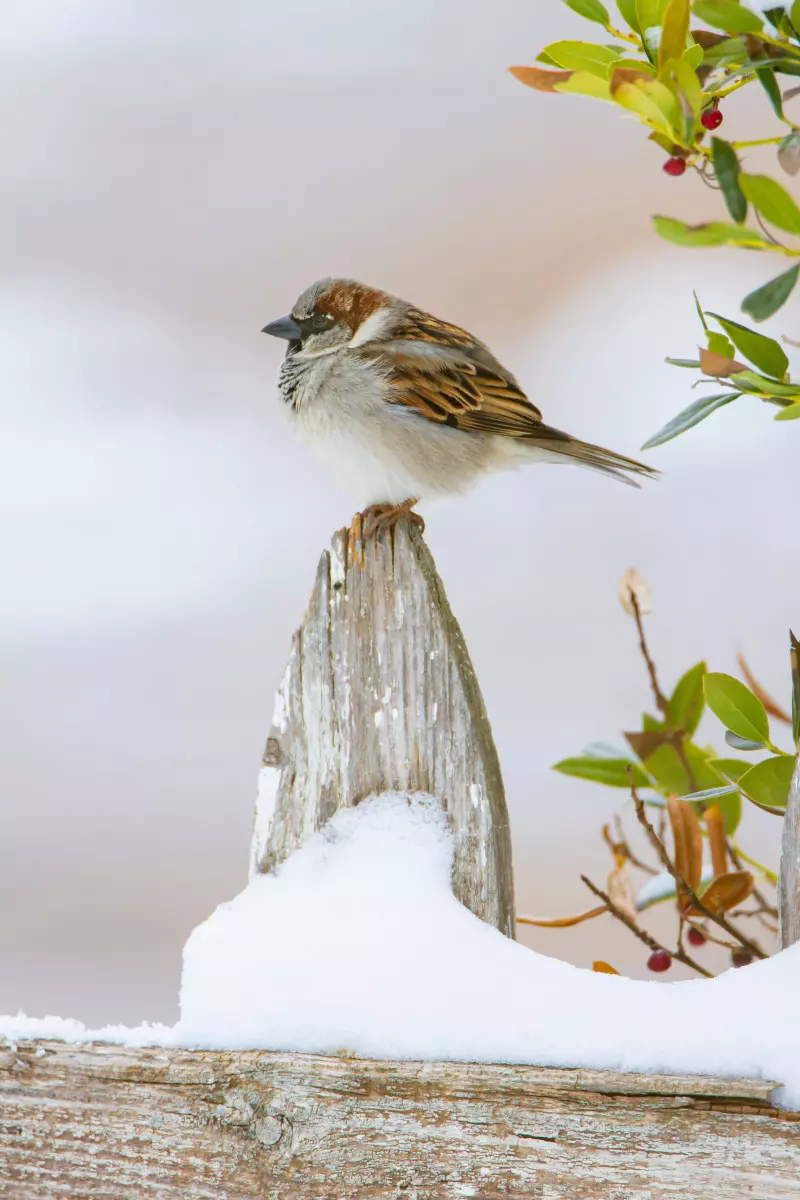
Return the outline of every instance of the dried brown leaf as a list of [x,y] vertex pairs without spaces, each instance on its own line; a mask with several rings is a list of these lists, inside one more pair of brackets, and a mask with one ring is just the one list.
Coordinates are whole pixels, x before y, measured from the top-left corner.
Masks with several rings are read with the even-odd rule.
[[623,735],[633,751],[643,762],[671,739],[664,731],[653,730],[649,731],[628,732]]
[[723,377],[747,370],[746,365],[725,355],[719,354],[705,348],[699,348],[699,358],[702,371],[710,377]]
[[564,928],[573,926],[596,917],[606,912],[607,908],[603,905],[588,911],[568,917],[547,919],[518,915],[516,919],[518,923],[547,928]]
[[704,811],[704,817],[711,853],[714,877],[726,874],[728,868],[726,840],[723,814],[718,804],[712,804]]
[[741,671],[750,689],[761,702],[768,714],[792,726],[792,718],[765,690],[754,677],[743,655],[739,653],[737,660]]
[[595,960],[592,965],[592,971],[599,973],[604,973],[614,975],[619,975],[620,973],[612,966],[608,963],[602,960]]
[[728,40],[729,34],[715,33],[709,30],[699,29],[691,30],[691,35],[694,41],[704,49],[712,48],[724,41]]
[[627,864],[625,860],[620,864],[616,865],[609,874],[607,882],[607,894],[614,906],[635,921],[637,915],[632,893],[631,883],[627,871]]
[[[667,811],[673,833],[674,849],[674,863],[677,871],[689,888],[696,892],[701,880],[702,872],[702,833],[698,819],[691,805],[685,801],[671,797],[667,800]],[[685,897],[679,897],[679,906],[685,907]]]
[[[713,880],[701,898],[703,906],[712,912],[718,914],[732,909],[748,898],[754,887],[754,877],[750,872],[744,871],[727,872],[718,876]],[[695,910],[695,915],[702,915]]]
[[513,66],[508,69],[512,75],[525,85],[544,92],[555,92],[556,84],[566,82],[574,72],[569,70],[548,70],[533,66]]
[[652,612],[652,594],[648,583],[636,568],[630,568],[621,577],[618,584],[619,597],[623,607],[630,616],[634,615],[634,610],[631,599],[632,592],[637,602],[640,614],[644,615]]

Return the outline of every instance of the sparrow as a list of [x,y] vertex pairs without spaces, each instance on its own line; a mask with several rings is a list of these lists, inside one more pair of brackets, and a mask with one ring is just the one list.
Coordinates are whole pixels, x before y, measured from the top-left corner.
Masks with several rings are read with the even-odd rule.
[[353,280],[324,278],[304,290],[288,315],[270,323],[262,331],[288,343],[279,374],[279,392],[289,416],[305,440],[360,503],[365,535],[405,517],[424,528],[424,521],[412,509],[421,499],[463,492],[488,473],[534,462],[571,462],[638,487],[635,477],[656,477],[658,471],[632,459],[578,439],[547,424],[514,377],[475,336],[388,293]]

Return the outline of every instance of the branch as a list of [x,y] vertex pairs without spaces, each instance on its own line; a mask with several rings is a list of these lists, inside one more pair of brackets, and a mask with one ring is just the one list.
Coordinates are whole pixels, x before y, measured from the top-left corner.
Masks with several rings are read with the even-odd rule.
[[688,898],[691,908],[715,923],[738,941],[741,946],[746,948],[755,956],[762,959],[769,957],[763,949],[728,921],[724,914],[715,912],[705,906],[675,866],[652,825],[647,818],[644,803],[638,795],[635,785],[631,782],[631,793],[634,803],[637,817],[665,868],[675,880],[679,896],[682,892]]
[[694,960],[680,946],[674,951],[670,951],[655,939],[646,931],[627,913],[616,905],[604,891],[598,887],[585,875],[580,875],[582,882],[603,902],[609,913],[627,927],[637,938],[654,951],[664,950],[673,959],[687,966],[706,978],[713,978],[713,975]]
[[659,685],[655,663],[650,653],[645,634],[639,602],[634,590],[629,587],[628,592],[639,637],[639,646],[647,667],[652,691],[657,708],[664,718],[670,743],[674,748],[682,767],[686,774],[691,792],[699,791],[693,770],[685,751],[682,732],[673,728],[669,710],[669,702]]

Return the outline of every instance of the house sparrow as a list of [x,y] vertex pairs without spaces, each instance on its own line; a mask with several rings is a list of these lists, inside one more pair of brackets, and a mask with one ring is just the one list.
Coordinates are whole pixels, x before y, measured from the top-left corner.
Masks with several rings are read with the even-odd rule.
[[630,476],[655,477],[656,470],[626,457],[582,441],[543,423],[541,412],[526,396],[512,374],[472,335],[385,292],[351,280],[322,279],[302,293],[289,315],[267,325],[262,332],[288,340],[287,350],[279,374],[279,391],[293,421],[319,456],[325,460],[362,505],[365,534],[404,516],[425,527],[411,507],[423,498],[465,491],[486,473],[538,461],[577,463],[638,487]]

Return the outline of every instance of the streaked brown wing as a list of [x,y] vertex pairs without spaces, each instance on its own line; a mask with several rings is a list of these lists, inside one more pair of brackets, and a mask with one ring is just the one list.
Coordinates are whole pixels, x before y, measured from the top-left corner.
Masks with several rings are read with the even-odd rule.
[[459,327],[447,324],[413,308],[392,341],[365,346],[363,351],[377,361],[392,384],[392,402],[408,407],[429,420],[467,431],[477,431],[517,437],[528,437],[541,431],[541,413],[528,399],[515,380],[493,357],[489,351]]

